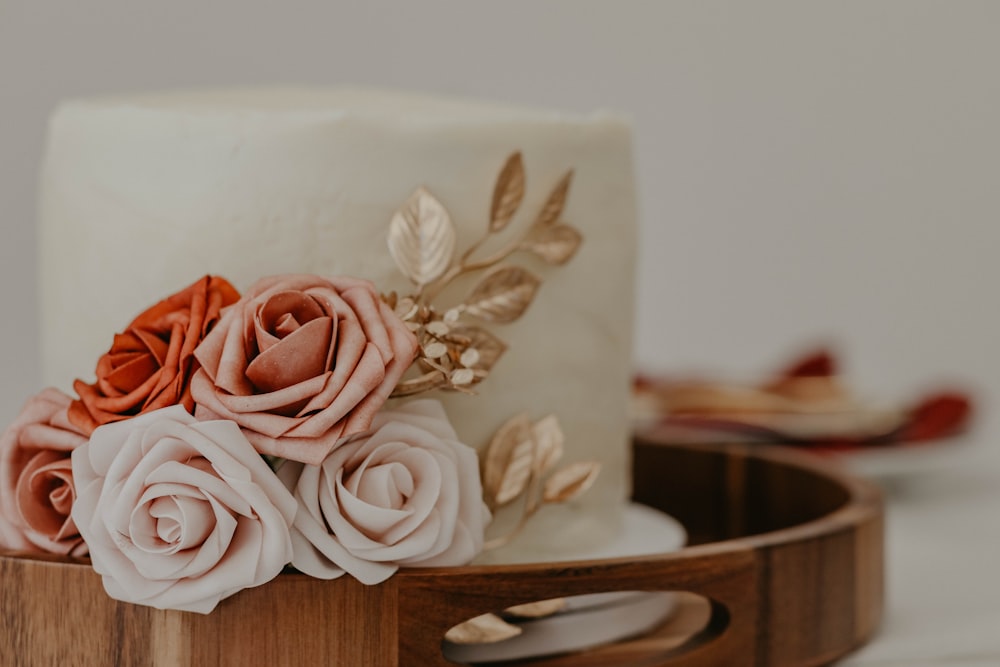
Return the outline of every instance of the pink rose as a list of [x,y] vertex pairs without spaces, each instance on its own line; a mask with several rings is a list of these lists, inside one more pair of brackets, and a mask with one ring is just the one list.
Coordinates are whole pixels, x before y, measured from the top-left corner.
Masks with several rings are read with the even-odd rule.
[[318,467],[288,461],[279,470],[279,477],[294,493],[299,506],[292,531],[294,554],[292,563],[300,572],[330,580],[347,572],[366,584],[376,584],[388,578],[401,566],[449,566],[469,563],[483,548],[485,527],[491,517],[483,501],[476,451],[459,442],[441,404],[433,400],[412,401],[394,410],[384,410],[374,418],[371,435],[340,445]]
[[89,443],[74,451],[73,468],[79,495],[71,513],[90,549],[94,569],[103,576],[105,589],[115,599],[160,608],[209,613],[219,601],[247,587],[260,585],[277,576],[292,557],[289,529],[296,510],[296,502],[232,421],[198,422],[179,405],[140,415],[134,419],[108,424],[95,430]]
[[11,426],[0,437],[0,546],[17,550],[50,552],[65,555],[82,556],[87,554],[87,547],[71,517],[71,509],[76,495],[71,464],[71,452],[88,440],[68,419],[68,409],[72,399],[58,390],[50,387],[29,400]]
[[20,528],[9,520],[4,516],[2,507],[0,507],[0,551],[4,550],[19,551],[32,551],[36,548],[25,539]]
[[248,439],[261,453],[318,465],[343,438],[364,432],[416,355],[417,341],[401,319],[380,299],[371,282],[343,277],[328,280],[312,275],[284,275],[259,280],[240,301],[226,310],[219,322],[194,353],[202,367],[193,378],[192,389],[198,418],[230,418],[242,427]]

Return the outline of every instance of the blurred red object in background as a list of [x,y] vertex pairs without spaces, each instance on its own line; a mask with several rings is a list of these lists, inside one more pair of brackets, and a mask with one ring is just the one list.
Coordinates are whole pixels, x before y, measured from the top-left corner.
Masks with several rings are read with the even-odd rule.
[[825,347],[798,358],[765,382],[753,386],[708,379],[677,380],[666,376],[637,375],[634,382],[633,403],[637,426],[641,428],[655,426],[661,435],[666,431],[681,441],[734,440],[764,441],[835,450],[906,444],[951,437],[966,431],[973,413],[973,403],[969,393],[958,390],[935,390],[910,405],[887,407],[861,399],[846,387],[839,373],[837,358]]

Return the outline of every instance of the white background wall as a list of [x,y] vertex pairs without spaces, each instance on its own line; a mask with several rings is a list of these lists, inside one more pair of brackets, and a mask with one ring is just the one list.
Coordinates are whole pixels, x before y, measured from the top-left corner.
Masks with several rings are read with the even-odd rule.
[[7,422],[38,382],[34,252],[35,186],[48,112],[59,99],[84,94],[227,83],[359,83],[462,94],[577,110],[611,106],[634,113],[642,222],[637,359],[641,366],[675,370],[722,369],[736,376],[765,372],[795,350],[821,339],[838,342],[856,385],[874,396],[903,397],[936,379],[961,379],[982,388],[984,404],[1000,391],[998,222],[1000,211],[1000,2],[657,2],[554,0],[311,3],[186,0],[152,3],[128,0],[0,0],[0,422]]

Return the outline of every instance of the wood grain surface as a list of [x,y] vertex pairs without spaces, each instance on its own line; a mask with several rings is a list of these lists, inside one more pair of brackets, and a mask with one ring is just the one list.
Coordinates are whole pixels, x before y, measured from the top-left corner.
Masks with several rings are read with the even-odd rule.
[[105,665],[165,667],[219,665],[409,667],[452,665],[441,656],[442,635],[452,626],[475,615],[541,599],[607,591],[638,590],[683,591],[678,612],[662,627],[647,636],[583,653],[507,664],[540,667],[714,666],[719,665],[799,666],[828,664],[865,641],[875,631],[883,610],[883,509],[878,490],[821,460],[782,448],[743,445],[683,446],[661,444],[653,432],[635,442],[635,499],[676,516],[690,532],[692,545],[680,552],[639,558],[526,565],[405,570],[379,586],[367,587],[347,577],[327,582],[292,573],[229,598],[210,615],[155,610],[110,600],[87,562],[0,554],[0,666]]

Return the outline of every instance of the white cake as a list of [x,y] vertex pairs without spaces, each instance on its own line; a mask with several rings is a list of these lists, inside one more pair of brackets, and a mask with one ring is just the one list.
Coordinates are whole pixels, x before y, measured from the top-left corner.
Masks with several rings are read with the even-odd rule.
[[537,298],[520,321],[495,328],[510,348],[473,396],[439,393],[462,441],[480,449],[505,420],[525,410],[534,418],[557,414],[566,434],[566,461],[599,460],[604,467],[593,489],[569,505],[546,507],[512,545],[486,557],[493,560],[553,560],[613,539],[628,495],[628,395],[631,364],[635,219],[630,131],[627,122],[610,114],[571,115],[458,100],[357,90],[235,89],[86,99],[63,104],[52,119],[42,181],[40,243],[43,382],[66,389],[76,377],[92,382],[96,359],[108,348],[111,336],[151,303],[209,273],[226,277],[240,290],[268,274],[299,272],[367,277],[383,292],[409,289],[387,249],[388,221],[416,187],[425,185],[448,209],[458,229],[458,253],[481,237],[487,225],[494,182],[506,156],[520,149],[527,177],[525,198],[514,224],[538,210],[565,170],[574,169],[573,183],[563,216],[583,233],[584,243],[572,261],[558,269],[530,258],[517,261],[544,279]]

